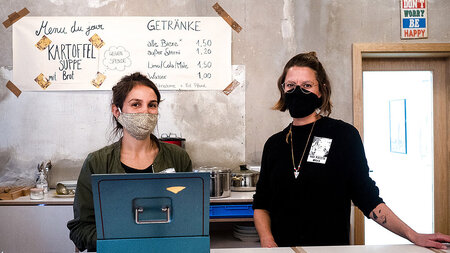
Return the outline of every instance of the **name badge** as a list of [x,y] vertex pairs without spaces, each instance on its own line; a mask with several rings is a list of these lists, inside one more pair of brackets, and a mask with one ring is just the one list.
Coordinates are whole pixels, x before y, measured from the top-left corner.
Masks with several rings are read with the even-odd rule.
[[314,136],[310,151],[308,157],[307,162],[309,162],[325,164],[327,159],[332,141],[333,140],[329,138],[319,137]]

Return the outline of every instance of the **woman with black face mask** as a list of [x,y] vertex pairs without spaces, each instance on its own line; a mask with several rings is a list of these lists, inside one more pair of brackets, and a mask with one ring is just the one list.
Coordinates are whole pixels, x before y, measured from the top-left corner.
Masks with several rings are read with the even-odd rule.
[[282,131],[270,137],[264,147],[261,165],[261,171],[253,203],[255,225],[259,235],[262,247],[278,247],[333,245],[349,245],[351,201],[366,215],[389,230],[421,246],[440,248],[446,248],[441,242],[450,242],[450,236],[441,234],[419,234],[406,225],[391,211],[379,196],[379,190],[375,183],[369,176],[369,170],[362,142],[358,132],[352,125],[329,117],[332,106],[330,99],[331,93],[331,86],[325,70],[314,52],[296,55],[288,61],[277,84],[281,96],[274,109],[282,111],[289,110],[293,122]]

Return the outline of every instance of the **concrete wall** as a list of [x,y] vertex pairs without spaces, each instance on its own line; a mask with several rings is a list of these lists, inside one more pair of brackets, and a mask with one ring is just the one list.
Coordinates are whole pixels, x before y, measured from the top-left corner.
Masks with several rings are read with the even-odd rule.
[[[428,39],[405,41],[400,40],[400,19],[399,0],[283,0],[262,1],[258,0],[229,0],[218,2],[244,29],[239,33],[233,32],[232,65],[245,65],[245,82],[241,96],[245,109],[233,107],[227,114],[227,104],[237,102],[231,98],[225,98],[216,92],[202,93],[188,95],[178,94],[171,111],[183,118],[180,128],[187,139],[187,150],[191,155],[195,166],[204,165],[218,165],[236,168],[240,163],[259,164],[264,143],[269,136],[285,127],[290,121],[289,114],[270,110],[278,97],[275,83],[286,61],[298,52],[316,51],[332,80],[334,109],[331,116],[352,123],[351,44],[357,42],[399,42],[403,43],[432,42],[450,42],[450,24],[448,17],[450,10],[450,0],[428,0]],[[19,179],[26,182],[33,179],[37,163],[50,158],[55,165],[54,179],[75,179],[86,155],[110,142],[109,134],[111,127],[109,103],[111,92],[25,92],[18,99],[4,86],[8,80],[12,80],[12,28],[5,29],[2,25],[0,29],[0,123],[0,184],[7,184]],[[10,13],[28,7],[32,16],[218,16],[212,7],[216,0],[161,0],[155,1],[133,0],[44,0],[40,1],[24,0],[1,0],[0,16],[4,21]],[[194,110],[177,109],[176,103],[193,104],[206,99],[206,104]],[[208,145],[211,141],[223,145]],[[220,115],[214,119],[216,110]]]

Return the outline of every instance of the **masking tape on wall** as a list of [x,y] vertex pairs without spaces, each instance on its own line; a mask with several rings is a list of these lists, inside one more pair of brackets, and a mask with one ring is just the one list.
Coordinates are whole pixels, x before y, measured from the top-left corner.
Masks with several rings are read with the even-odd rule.
[[24,8],[18,12],[14,12],[9,15],[8,14],[8,19],[3,22],[3,26],[4,24],[5,28],[7,28],[16,22],[23,17],[30,13],[27,8]]
[[6,86],[12,93],[18,97],[19,97],[22,92],[21,91],[21,90],[10,81],[8,81],[6,85]]
[[242,27],[230,17],[228,13],[217,3],[216,2],[213,6],[214,9],[235,31],[239,33],[242,29]]
[[240,83],[238,81],[234,80],[223,90],[223,94],[224,92],[227,96],[228,95],[238,86],[239,86]]

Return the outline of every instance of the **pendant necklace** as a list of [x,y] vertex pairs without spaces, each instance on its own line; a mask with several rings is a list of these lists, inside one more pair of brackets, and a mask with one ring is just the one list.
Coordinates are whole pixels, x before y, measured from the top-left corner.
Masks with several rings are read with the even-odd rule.
[[304,157],[310,138],[314,128],[315,124],[317,120],[313,122],[313,124],[311,129],[306,143],[299,163],[296,169],[294,155],[293,145],[292,134],[292,124],[291,124],[287,137],[290,136],[291,148],[291,152],[293,165],[294,173],[295,178],[297,178],[299,174],[300,168],[300,166]]

